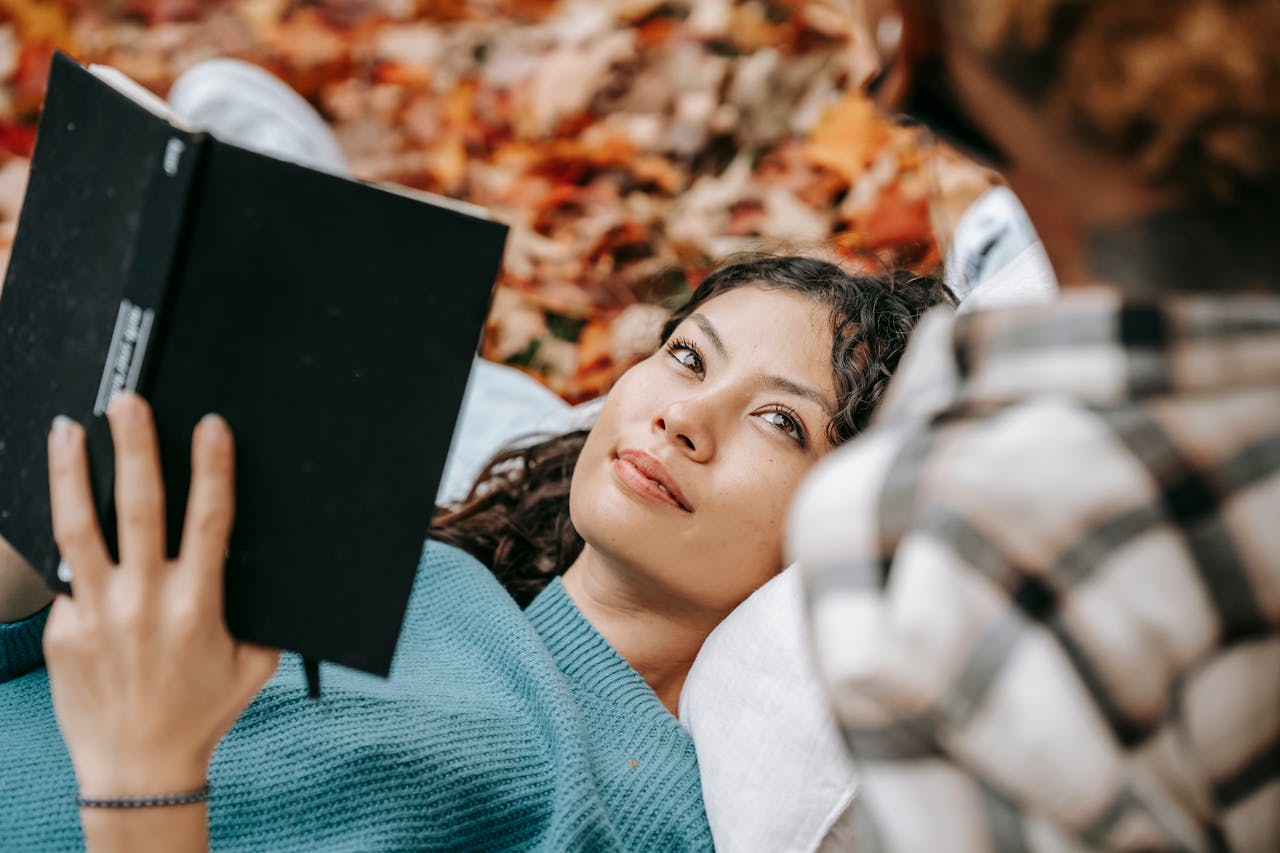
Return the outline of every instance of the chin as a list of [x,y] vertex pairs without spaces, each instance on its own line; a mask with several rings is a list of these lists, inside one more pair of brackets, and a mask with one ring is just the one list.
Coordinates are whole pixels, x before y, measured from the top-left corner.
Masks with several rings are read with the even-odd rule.
[[614,562],[634,566],[638,569],[661,558],[662,544],[669,540],[669,531],[662,530],[658,518],[616,490],[605,476],[580,479],[576,472],[570,494],[570,521],[587,547]]

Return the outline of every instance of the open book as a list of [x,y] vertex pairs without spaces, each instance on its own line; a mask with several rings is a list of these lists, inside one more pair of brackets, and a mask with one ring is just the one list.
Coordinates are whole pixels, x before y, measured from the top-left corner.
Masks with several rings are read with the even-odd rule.
[[154,406],[165,478],[170,552],[177,550],[189,481],[190,431],[206,412],[218,412],[229,421],[237,441],[237,515],[227,568],[227,619],[238,637],[385,675],[389,665],[505,241],[506,227],[457,202],[352,181],[255,153],[185,127],[160,100],[110,69],[89,71],[61,54],[53,62],[27,193],[0,302],[0,532],[58,589],[58,555],[51,533],[45,440],[52,417],[64,413],[86,425],[95,498],[109,546],[114,550],[112,446],[104,412],[113,395],[136,389]]

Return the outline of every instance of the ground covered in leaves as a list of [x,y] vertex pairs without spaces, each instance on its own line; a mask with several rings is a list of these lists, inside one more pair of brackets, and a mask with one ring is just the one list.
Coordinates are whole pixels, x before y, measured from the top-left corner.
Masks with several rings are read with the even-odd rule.
[[651,349],[663,309],[723,258],[743,250],[821,253],[851,267],[874,269],[885,263],[929,270],[940,262],[935,237],[985,184],[984,176],[937,146],[922,146],[916,132],[881,121],[851,83],[862,75],[844,4],[785,0],[235,0],[0,0],[0,252],[5,254],[14,234],[51,51],[58,47],[83,62],[110,63],[162,96],[182,70],[207,57],[234,56],[262,64],[304,94],[328,120],[358,177],[430,190],[483,205],[513,228],[484,346],[484,356],[527,369],[571,402],[596,396],[637,356]]

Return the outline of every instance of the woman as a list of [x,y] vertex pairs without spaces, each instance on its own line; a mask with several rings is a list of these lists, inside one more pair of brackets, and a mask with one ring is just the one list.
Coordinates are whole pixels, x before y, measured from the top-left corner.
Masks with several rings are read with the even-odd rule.
[[[49,437],[55,534],[74,575],[75,598],[55,601],[45,637],[53,705],[75,769],[81,801],[139,801],[136,809],[88,805],[80,810],[85,839],[94,849],[201,849],[211,839],[216,847],[396,848],[709,849],[692,744],[673,716],[681,685],[704,638],[728,612],[781,568],[782,521],[790,495],[817,458],[864,427],[914,323],[944,292],[930,280],[852,278],[822,261],[785,257],[729,266],[710,275],[664,328],[663,347],[617,382],[592,430],[510,455],[491,468],[469,504],[437,521],[432,534],[481,555],[494,571],[446,544],[426,548],[390,678],[383,681],[347,671],[327,673],[322,701],[301,698],[299,663],[289,658],[270,682],[279,654],[233,640],[221,620],[221,562],[230,525],[232,438],[216,416],[204,420],[194,433],[192,491],[180,557],[164,561],[156,453],[146,405],[123,396],[109,412],[117,453],[121,565],[112,570],[88,498],[81,428],[58,422]],[[69,774],[49,714],[44,669],[8,682],[0,696],[0,727],[13,746],[0,761],[0,779],[14,780],[21,761],[31,780],[8,802],[0,827],[20,847],[55,848],[78,845]],[[207,779],[219,791],[207,816],[203,793]],[[497,579],[531,604],[523,612]],[[10,632],[40,630],[35,619]]]

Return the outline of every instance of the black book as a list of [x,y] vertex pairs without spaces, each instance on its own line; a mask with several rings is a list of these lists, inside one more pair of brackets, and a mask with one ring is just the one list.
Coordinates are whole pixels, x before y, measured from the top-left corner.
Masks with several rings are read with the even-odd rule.
[[109,69],[86,69],[58,54],[53,63],[30,178],[0,302],[0,532],[57,590],[59,556],[51,533],[46,444],[51,418],[64,413],[86,425],[94,493],[109,548],[115,553],[112,444],[103,412],[113,395],[129,388],[149,399],[155,414],[165,478],[169,550],[177,551],[189,483],[191,430],[204,413],[217,412],[230,422],[237,444],[237,511],[226,576],[227,621],[235,636],[379,674],[387,674],[503,250],[506,229],[477,210],[438,198],[345,179],[258,154],[182,126],[159,99]]

